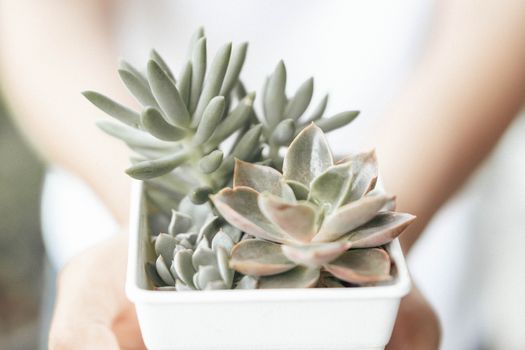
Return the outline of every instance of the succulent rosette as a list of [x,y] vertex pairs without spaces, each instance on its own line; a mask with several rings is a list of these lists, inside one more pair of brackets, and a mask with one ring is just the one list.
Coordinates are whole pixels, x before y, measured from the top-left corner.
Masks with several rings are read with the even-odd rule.
[[258,288],[292,288],[324,286],[329,287],[343,286],[347,283],[359,285],[390,281],[391,259],[382,246],[396,238],[414,219],[413,215],[394,212],[395,198],[376,189],[378,171],[375,153],[371,152],[353,155],[335,163],[330,149],[321,129],[312,123],[293,140],[284,158],[283,174],[271,167],[236,160],[232,188],[225,188],[212,197],[213,204],[224,219],[253,238],[242,240],[233,247],[229,266],[242,274],[258,277]]

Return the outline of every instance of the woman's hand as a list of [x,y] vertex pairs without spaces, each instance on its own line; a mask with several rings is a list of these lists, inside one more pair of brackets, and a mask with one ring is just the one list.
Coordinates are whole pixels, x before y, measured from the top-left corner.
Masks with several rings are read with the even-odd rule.
[[126,272],[127,246],[127,235],[121,234],[92,248],[73,259],[63,270],[60,274],[58,284],[58,294],[55,311],[50,333],[49,346],[50,350],[83,350],[102,349],[107,350],[130,349],[145,349],[136,317],[134,306],[125,296],[124,287]]
[[385,350],[402,350],[406,349],[429,350],[437,350],[439,346],[441,333],[438,319],[434,311],[419,290],[414,286],[409,294],[401,300],[398,316],[394,328],[392,337]]

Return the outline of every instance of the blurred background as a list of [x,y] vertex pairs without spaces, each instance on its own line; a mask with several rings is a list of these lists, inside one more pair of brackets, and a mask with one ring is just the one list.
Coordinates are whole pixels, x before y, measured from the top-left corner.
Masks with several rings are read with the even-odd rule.
[[40,229],[39,211],[40,207],[40,194],[43,172],[43,165],[34,155],[13,125],[3,105],[0,101],[0,349],[11,350],[22,350],[37,349],[39,341],[39,319],[44,269],[44,251]]

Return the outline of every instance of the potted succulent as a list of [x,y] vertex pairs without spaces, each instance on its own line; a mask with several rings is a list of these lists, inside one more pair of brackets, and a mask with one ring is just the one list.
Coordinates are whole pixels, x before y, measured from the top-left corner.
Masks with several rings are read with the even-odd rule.
[[118,121],[99,121],[100,129],[126,142],[134,152],[128,174],[139,181],[134,182],[127,287],[127,293],[135,304],[144,339],[149,349],[382,349],[390,337],[400,299],[410,288],[409,277],[397,237],[414,219],[412,215],[395,212],[395,198],[386,194],[377,186],[378,170],[374,151],[357,154],[335,161],[323,134],[350,123],[359,112],[349,111],[323,118],[328,99],[324,96],[317,106],[309,108],[313,93],[313,79],[306,80],[291,98],[286,95],[286,68],[280,61],[265,83],[262,93],[262,113],[254,108],[255,93],[248,93],[239,78],[248,45],[223,45],[208,68],[205,33],[199,28],[191,42],[191,57],[176,78],[159,53],[152,51],[145,74],[123,61],[119,70],[123,82],[144,108],[136,112],[98,93],[90,91],[83,93],[91,102]]

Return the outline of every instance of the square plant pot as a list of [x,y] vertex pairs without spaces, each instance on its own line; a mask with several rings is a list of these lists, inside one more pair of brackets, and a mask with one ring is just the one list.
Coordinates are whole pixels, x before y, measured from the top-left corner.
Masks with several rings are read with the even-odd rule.
[[149,350],[253,350],[294,349],[298,350],[363,349],[383,349],[391,335],[400,300],[410,289],[410,281],[404,257],[397,239],[388,244],[386,248],[392,258],[394,278],[390,283],[374,286],[347,288],[331,288],[256,290],[230,290],[174,292],[153,290],[145,271],[145,263],[155,258],[148,225],[148,205],[141,182],[136,181],[133,185],[128,265],[126,288],[128,297],[135,305],[144,340]]

